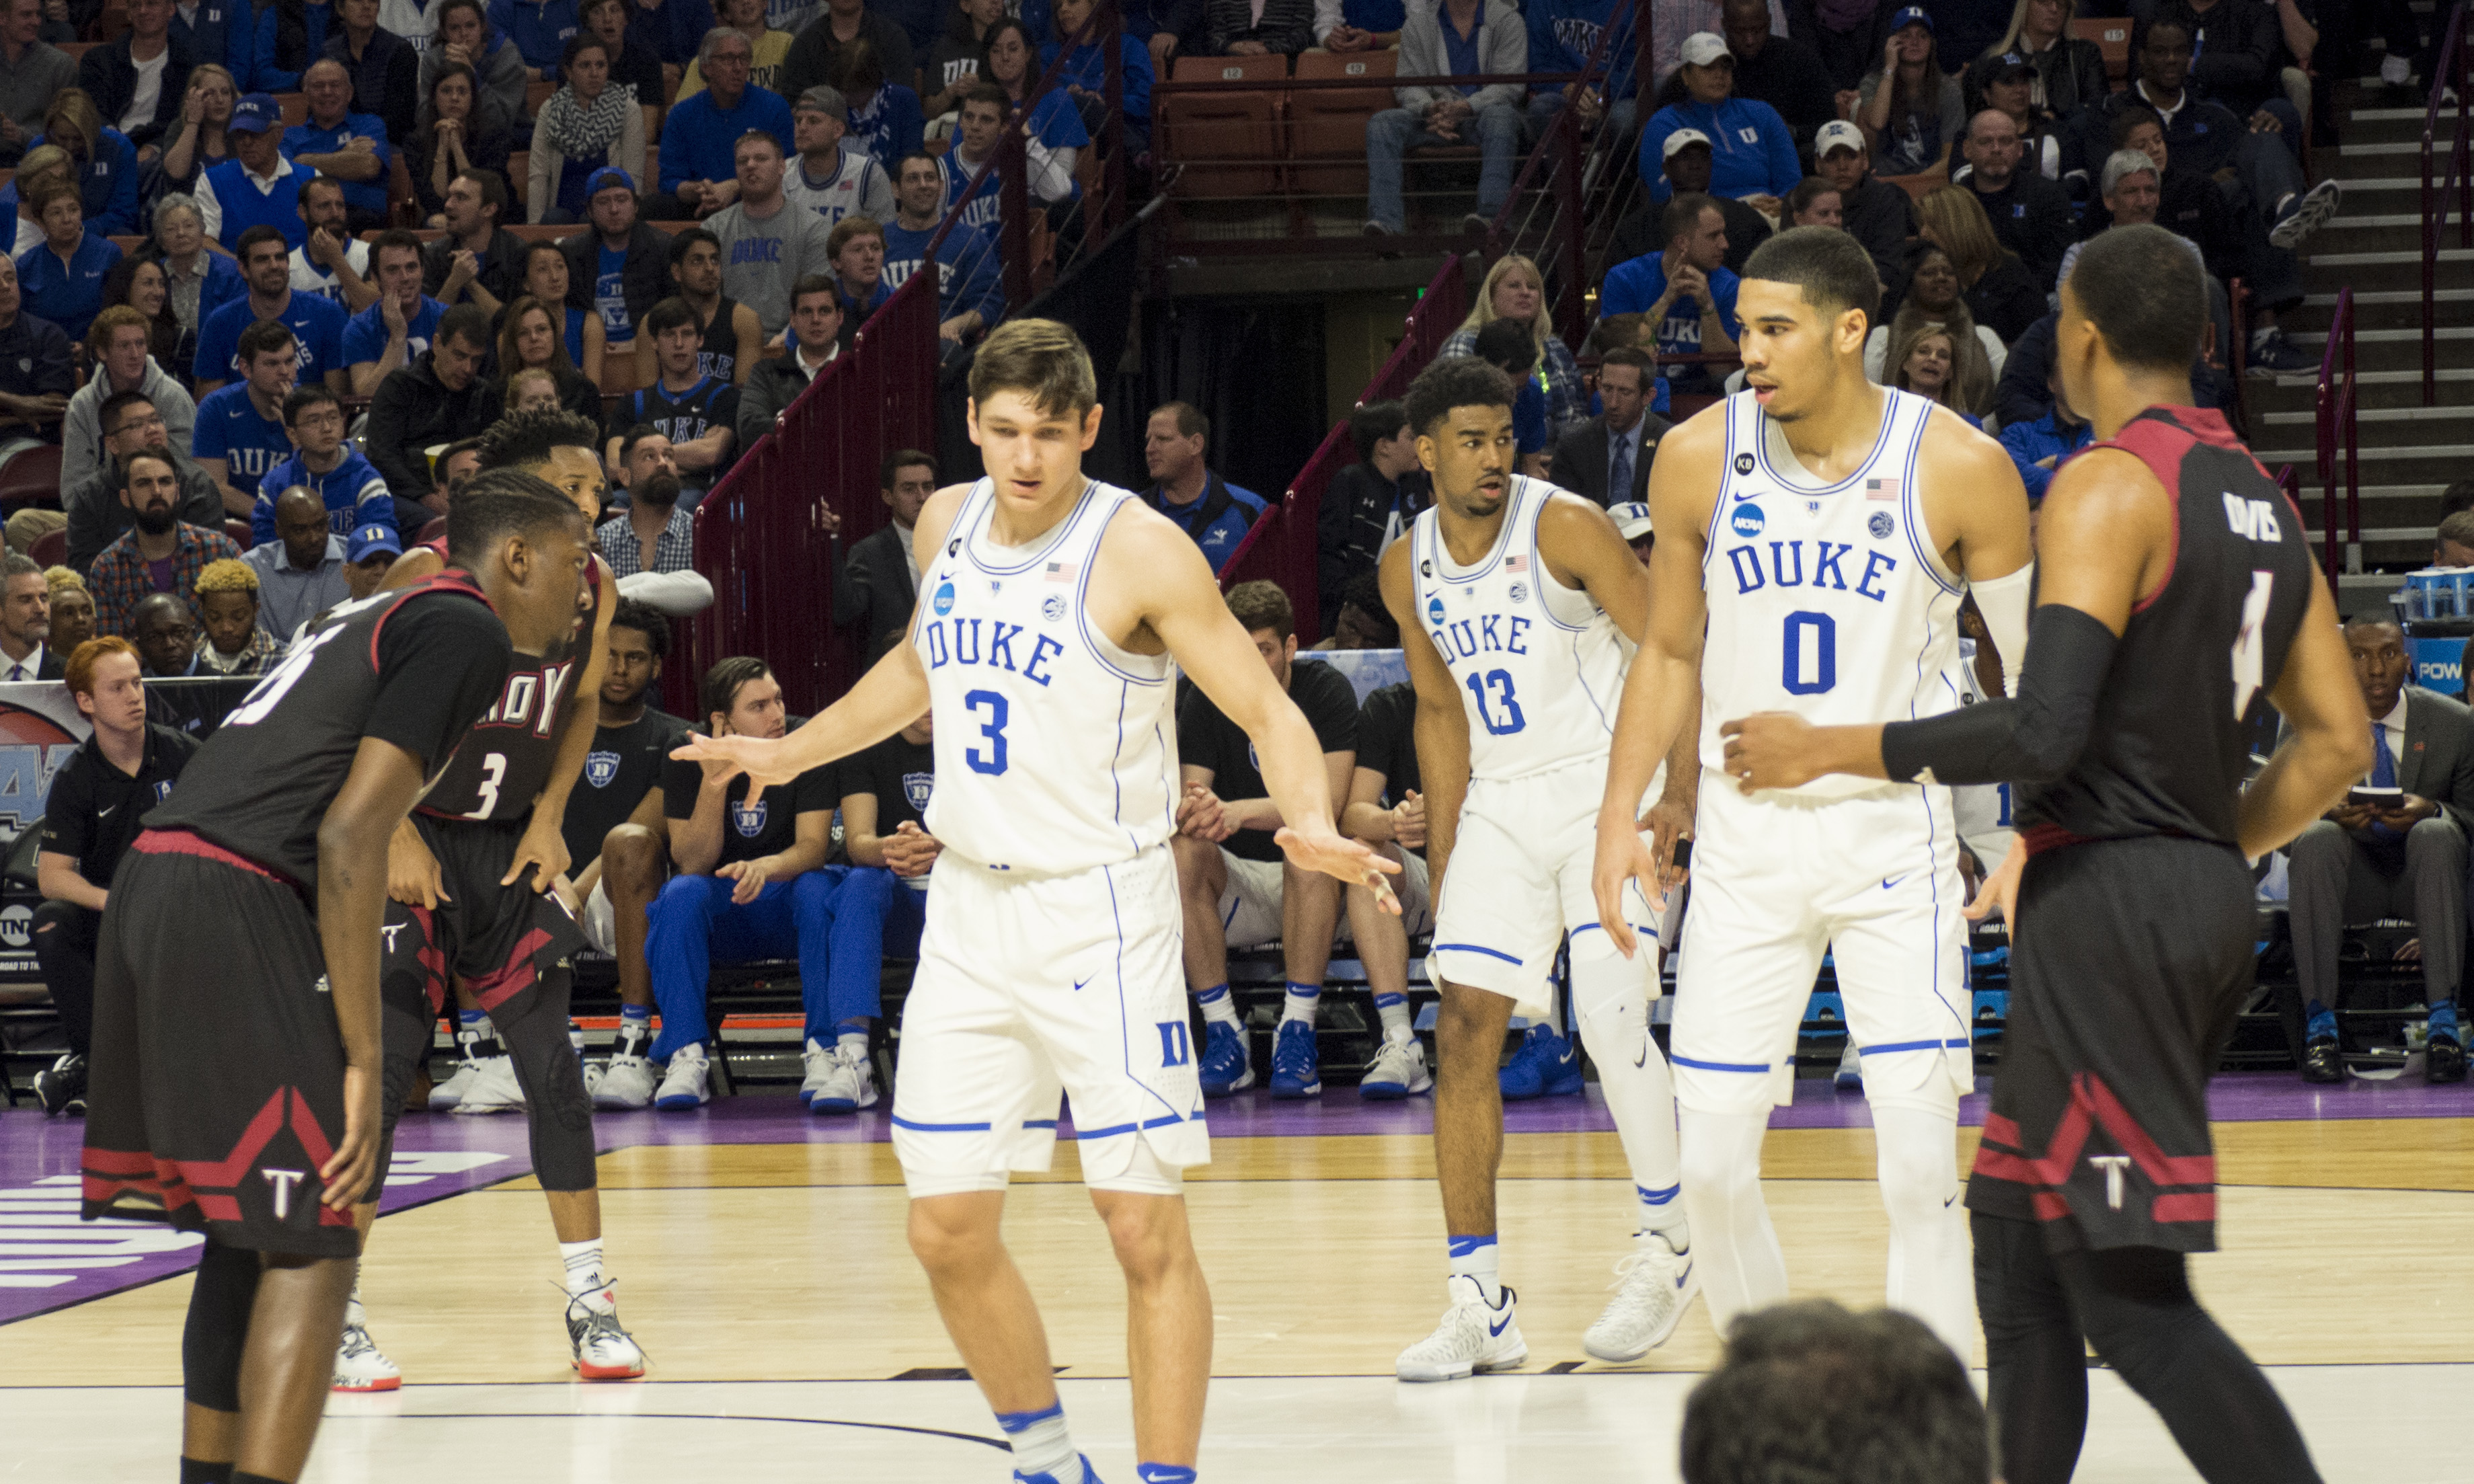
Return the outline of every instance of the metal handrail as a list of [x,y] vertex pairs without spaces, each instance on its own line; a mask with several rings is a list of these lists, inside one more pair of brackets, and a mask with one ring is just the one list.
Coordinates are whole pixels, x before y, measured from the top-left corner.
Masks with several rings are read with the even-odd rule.
[[[2359,424],[2357,413],[2358,382],[2356,373],[2354,290],[2350,284],[2340,291],[2318,374],[2316,397],[2316,444],[2317,474],[2323,485],[2323,561],[2331,587],[2337,584],[2342,572],[2361,570],[2361,539]],[[2339,543],[2338,467],[2341,441],[2344,474],[2344,544],[2341,554]]]
[[[2421,223],[2422,398],[2424,406],[2437,404],[2437,285],[2439,246],[2449,191],[2454,188],[2458,196],[2460,249],[2474,249],[2474,158],[2469,158],[2469,97],[2474,69],[2469,68],[2466,24],[2467,7],[2462,0],[2451,13],[2434,71],[2419,149]],[[2457,96],[2457,128],[2450,166],[2444,176],[2435,182],[2436,139],[2440,110],[2452,83]]]

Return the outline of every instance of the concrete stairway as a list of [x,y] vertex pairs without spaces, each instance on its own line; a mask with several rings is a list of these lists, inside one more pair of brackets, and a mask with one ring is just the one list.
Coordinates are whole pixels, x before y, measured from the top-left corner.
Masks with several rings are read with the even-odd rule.
[[[2427,94],[2380,86],[2376,75],[2337,89],[2341,145],[2313,152],[2316,170],[2343,182],[2346,199],[2341,214],[2314,236],[2307,250],[2306,304],[2283,319],[2291,340],[2315,353],[2322,350],[2341,288],[2354,289],[2363,531],[2362,572],[2347,572],[2339,598],[2347,613],[2379,606],[2401,582],[2394,574],[2428,563],[2440,493],[2448,483],[2474,476],[2474,253],[2457,248],[2452,212],[2439,255],[2436,405],[2422,404],[2421,220],[2419,149]],[[2315,372],[2248,379],[2251,444],[2271,473],[2290,462],[2301,477],[2301,503],[2315,545],[2322,539],[2322,487],[2316,473]],[[2438,144],[2442,169],[2454,136],[2455,110],[2446,109]]]

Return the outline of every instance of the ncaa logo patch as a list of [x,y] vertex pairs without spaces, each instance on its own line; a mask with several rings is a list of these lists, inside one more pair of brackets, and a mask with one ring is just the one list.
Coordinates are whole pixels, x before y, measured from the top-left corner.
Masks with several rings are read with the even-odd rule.
[[1066,612],[1066,604],[1062,596],[1051,594],[1042,601],[1042,615],[1047,621],[1054,622],[1061,620]]
[[949,615],[955,606],[956,595],[953,583],[949,580],[941,583],[934,592],[933,599],[934,610],[937,616],[942,617]]
[[934,773],[904,773],[902,780],[905,798],[913,810],[923,813],[929,805],[932,797],[934,780]]
[[1751,538],[1758,536],[1764,528],[1765,523],[1763,513],[1758,505],[1747,503],[1736,505],[1730,517],[1730,526],[1738,537]]
[[769,813],[769,799],[761,799],[751,806],[744,803],[733,804],[732,811],[734,825],[742,838],[755,839],[764,832]]
[[1749,452],[1743,452],[1736,455],[1734,462],[1734,471],[1739,474],[1748,474],[1753,472],[1756,463],[1754,455]]
[[1872,536],[1877,539],[1888,539],[1895,531],[1895,523],[1890,514],[1884,511],[1875,511],[1868,521],[1868,528]]
[[617,752],[596,750],[589,753],[584,773],[586,781],[596,789],[606,788],[616,779],[620,762],[619,756]]
[[1439,596],[1430,596],[1428,608],[1428,616],[1431,621],[1441,624],[1446,621],[1446,609]]

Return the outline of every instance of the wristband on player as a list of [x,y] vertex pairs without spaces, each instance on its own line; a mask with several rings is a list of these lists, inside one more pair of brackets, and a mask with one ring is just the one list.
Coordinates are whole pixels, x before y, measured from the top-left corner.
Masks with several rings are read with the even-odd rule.
[[2097,707],[2119,639],[2103,623],[2081,610],[2050,602],[2034,611],[2015,698],[1990,699],[1927,719],[1888,723],[1882,729],[1880,747],[1885,775],[1895,781],[1930,780],[1949,786],[2056,780],[2077,761],[2091,732]]

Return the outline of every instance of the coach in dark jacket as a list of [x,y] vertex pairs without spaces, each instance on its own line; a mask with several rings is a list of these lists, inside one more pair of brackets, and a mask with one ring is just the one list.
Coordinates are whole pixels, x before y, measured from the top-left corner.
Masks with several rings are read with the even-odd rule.
[[[131,50],[136,36],[134,31],[112,41],[89,47],[79,61],[79,86],[91,97],[105,124],[116,128],[131,107],[135,92],[136,72]],[[168,51],[153,118],[125,133],[136,149],[160,148],[166,131],[179,120],[187,81],[194,61],[186,40],[175,32],[167,32],[161,38]]]
[[1603,354],[1598,378],[1600,400],[1606,410],[1565,434],[1556,445],[1549,469],[1549,482],[1603,505],[1644,500],[1647,479],[1657,445],[1671,426],[1647,410],[1654,363],[1648,353],[1632,347],[1616,347]]
[[2431,1027],[2425,1072],[2434,1083],[2462,1081],[2465,1064],[2456,1008],[2463,953],[2469,806],[2474,806],[2474,712],[2438,693],[2409,684],[2411,669],[2399,625],[2386,614],[2356,617],[2343,629],[2371,720],[2375,758],[2367,785],[2403,791],[2392,808],[2342,802],[2302,832],[2290,848],[2290,915],[2298,987],[2285,1006],[2291,1032],[2299,999],[2304,1080],[2335,1083],[2344,1080],[2335,1010],[2341,990],[2338,964],[2345,923],[2409,917],[2416,926]]

